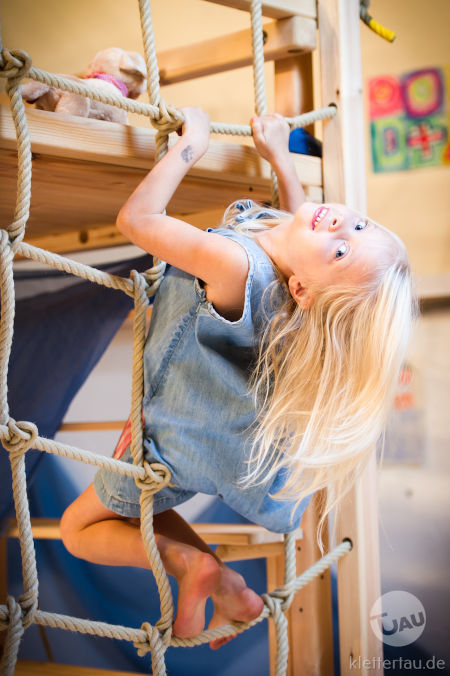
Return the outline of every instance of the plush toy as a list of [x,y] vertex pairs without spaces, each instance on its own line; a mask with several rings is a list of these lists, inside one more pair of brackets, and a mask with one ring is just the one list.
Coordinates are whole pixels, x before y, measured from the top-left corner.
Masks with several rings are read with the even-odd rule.
[[[101,89],[107,92],[135,99],[145,90],[146,82],[146,72],[145,61],[139,53],[126,51],[119,48],[108,48],[97,53],[82,78],[74,76],[64,76]],[[79,116],[127,124],[128,118],[125,110],[68,92],[62,91],[36,81],[32,81],[22,86],[22,95],[25,101],[35,104],[38,109]]]

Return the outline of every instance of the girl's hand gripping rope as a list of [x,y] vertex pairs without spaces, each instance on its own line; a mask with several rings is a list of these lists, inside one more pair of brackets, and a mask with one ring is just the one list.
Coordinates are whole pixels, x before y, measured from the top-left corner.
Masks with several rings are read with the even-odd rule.
[[179,134],[183,140],[177,143],[187,142],[181,153],[183,160],[189,163],[192,160],[194,164],[205,154],[209,146],[210,130],[210,122],[209,115],[200,108],[194,107],[185,107],[181,109],[185,119]]
[[296,173],[295,165],[289,150],[289,139],[290,129],[284,118],[276,113],[260,116],[253,116],[250,121],[255,146],[261,157],[270,163],[278,178],[280,203],[280,209],[293,213],[305,202],[306,198]]
[[281,115],[275,113],[259,117],[257,116],[252,117],[250,121],[253,135],[253,140],[258,153],[266,160],[271,163],[275,170],[276,166],[289,158],[289,149],[288,151],[290,130],[287,123]]

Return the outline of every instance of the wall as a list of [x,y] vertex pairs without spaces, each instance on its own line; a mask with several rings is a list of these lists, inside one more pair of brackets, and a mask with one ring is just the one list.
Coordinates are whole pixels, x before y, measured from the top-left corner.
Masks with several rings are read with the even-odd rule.
[[[3,31],[3,43],[11,48],[23,48],[31,55],[35,66],[52,72],[69,73],[82,72],[96,52],[107,47],[116,46],[143,53],[139,18],[138,3],[127,0],[95,0],[66,0],[62,3],[57,0],[15,0],[11,3],[4,3],[0,9]],[[162,50],[188,44],[250,27],[248,13],[197,0],[153,0],[151,4],[156,48]],[[198,80],[164,87],[162,94],[165,100],[177,106],[188,105],[199,105],[205,108],[213,120],[246,123],[252,113],[253,88],[250,68],[243,68],[232,72],[205,77]],[[272,78],[267,76],[269,108],[273,105],[273,93]],[[144,117],[132,116],[133,124],[149,125]],[[267,75],[274,71],[272,64],[266,64]],[[145,95],[140,100],[147,100]]]
[[[420,274],[450,273],[450,192],[448,188],[450,175],[449,167],[434,167],[391,173],[373,173],[370,158],[369,133],[367,133],[367,179],[368,211],[375,219],[393,229],[406,241],[414,268]],[[396,75],[410,70],[450,64],[450,46],[445,28],[450,22],[450,3],[446,0],[433,0],[426,4],[419,0],[378,0],[370,5],[370,10],[374,17],[397,34],[396,40],[391,44],[381,39],[366,27],[361,27],[362,43],[363,87],[370,77],[388,74]]]

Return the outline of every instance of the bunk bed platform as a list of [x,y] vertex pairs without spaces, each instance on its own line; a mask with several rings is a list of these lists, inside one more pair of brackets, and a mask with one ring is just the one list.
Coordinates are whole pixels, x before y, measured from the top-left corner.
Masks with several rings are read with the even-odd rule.
[[[24,240],[39,246],[60,252],[124,243],[124,238],[114,228],[116,215],[127,198],[153,165],[155,153],[155,132],[149,123],[149,128],[76,117],[27,108],[27,119],[30,132],[33,164],[31,211]],[[228,203],[242,197],[264,202],[270,201],[271,191],[270,168],[252,146],[241,143],[212,140],[207,154],[197,163],[177,190],[169,206],[168,213],[185,219],[200,227],[216,226]],[[15,202],[17,165],[15,130],[9,107],[2,104],[0,112],[0,217],[4,228],[12,220]],[[293,154],[296,170],[309,199],[320,202],[322,198],[322,163],[320,158]]]

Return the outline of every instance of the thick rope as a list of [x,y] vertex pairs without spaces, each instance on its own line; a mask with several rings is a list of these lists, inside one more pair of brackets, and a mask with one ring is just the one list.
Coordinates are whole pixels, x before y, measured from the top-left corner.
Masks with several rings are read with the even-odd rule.
[[[156,128],[156,160],[160,159],[167,150],[169,133],[178,128],[184,120],[181,111],[165,103],[160,94],[159,76],[149,0],[139,0],[143,41],[148,73],[149,105],[95,89],[93,85],[33,68],[29,55],[23,51],[2,49],[0,40],[0,76],[7,78],[7,87],[17,137],[18,159],[17,197],[13,221],[7,230],[0,230],[1,292],[0,348],[0,440],[10,455],[14,496],[21,551],[24,592],[18,600],[8,596],[7,606],[0,606],[0,629],[8,630],[2,662],[2,674],[13,675],[20,641],[24,631],[31,623],[133,641],[141,655],[151,651],[153,673],[157,676],[166,675],[164,655],[168,646],[194,646],[219,638],[240,633],[273,615],[279,644],[276,662],[276,675],[282,676],[286,669],[288,653],[286,611],[290,606],[294,593],[351,549],[350,542],[344,542],[299,577],[295,577],[295,543],[293,535],[286,535],[285,584],[264,597],[265,605],[259,617],[248,623],[234,623],[206,631],[191,639],[172,638],[173,603],[169,581],[160,558],[153,529],[153,495],[170,482],[170,473],[165,465],[155,463],[150,465],[144,461],[141,413],[143,392],[143,354],[145,339],[145,314],[149,296],[153,295],[161,282],[165,264],[157,259],[151,270],[143,274],[132,271],[130,279],[120,278],[22,242],[29,213],[31,190],[31,149],[25,110],[20,91],[20,81],[27,77],[63,90],[149,117]],[[38,436],[36,425],[28,421],[17,422],[10,418],[7,397],[7,374],[12,341],[15,300],[12,267],[15,252],[63,271],[123,292],[135,299],[132,392],[132,465]],[[31,448],[66,457],[133,477],[141,490],[141,525],[143,541],[161,598],[161,617],[155,627],[145,622],[140,630],[38,611],[38,579],[26,487],[25,454]],[[254,53],[255,108],[258,116],[266,112],[262,31],[261,0],[252,0],[252,30]],[[317,120],[332,117],[336,112],[334,105],[286,120],[291,127],[306,126]],[[250,136],[250,125],[234,125],[212,122],[210,132]]]
[[6,605],[8,622],[4,648],[1,664],[1,672],[2,676],[13,676],[15,669],[20,642],[24,632],[24,627],[22,623],[22,611],[19,603],[12,596],[7,596],[7,607]]
[[9,362],[13,337],[13,330],[15,310],[15,293],[13,275],[13,255],[10,244],[8,233],[4,229],[0,233],[0,271],[1,277],[0,282],[1,286],[0,290],[1,304],[0,333],[0,424],[6,424],[9,417],[9,411],[7,395],[8,390],[7,379]]
[[16,205],[12,224],[8,228],[11,241],[16,239],[20,241],[23,237],[29,214],[31,195],[31,145],[25,113],[25,109],[21,94],[20,83],[21,78],[26,77],[31,65],[31,58],[24,52],[20,52],[21,60],[10,56],[8,50],[1,49],[0,58],[0,75],[7,78],[6,88],[10,101],[11,110],[16,132],[18,160],[17,188]]
[[[137,113],[156,120],[160,118],[161,114],[160,108],[151,104],[139,102],[123,97],[112,95],[102,90],[97,89],[93,86],[82,83],[32,67],[27,72],[26,77],[42,82],[61,90],[75,93],[79,95],[124,109],[130,112]],[[336,106],[329,106],[297,116],[285,118],[291,128],[308,126],[314,122],[334,117],[337,111]],[[241,136],[252,136],[252,131],[249,125],[218,122],[211,121],[210,133]],[[172,116],[177,118],[180,126],[184,121],[184,117],[181,111],[174,106],[166,105],[166,109]],[[5,65],[9,54],[13,55],[24,54],[29,58],[26,53],[19,50],[8,51],[3,49],[3,63]],[[2,59],[0,59],[0,77],[7,77],[5,68],[2,64]],[[21,61],[25,63],[25,56]]]
[[[251,7],[251,23],[253,62],[253,74],[255,105],[255,109],[256,115],[261,116],[267,113],[266,91],[264,69],[264,46],[262,22],[262,0],[252,0]],[[271,200],[274,207],[279,207],[279,203],[278,180],[275,171],[271,168],[272,192],[272,196]]]
[[[264,609],[258,617],[250,622],[236,622],[213,629],[209,629],[192,638],[184,638],[172,637],[170,644],[173,647],[191,647],[201,645],[222,637],[239,634],[270,616],[270,610],[266,601],[266,595],[278,599],[288,597],[292,590],[297,591],[313,579],[321,574],[339,559],[350,551],[352,546],[348,540],[344,540],[341,544],[317,562],[295,580],[288,590],[283,586],[264,596],[265,604]],[[132,628],[58,614],[40,610],[36,610],[34,616],[34,623],[39,625],[46,626],[122,640],[126,640],[139,644],[142,654],[149,651],[147,631],[140,629]],[[0,630],[7,628],[9,617],[8,607],[0,604]]]
[[2,441],[2,445],[9,453],[12,478],[12,487],[20,544],[22,567],[22,575],[24,591],[18,601],[24,614],[22,622],[24,628],[28,627],[33,621],[33,617],[38,601],[38,580],[34,545],[26,486],[25,453],[33,446],[37,433],[37,428],[32,422],[16,422],[11,418],[8,423],[9,438]]

